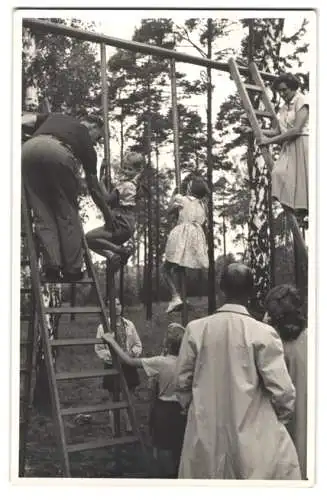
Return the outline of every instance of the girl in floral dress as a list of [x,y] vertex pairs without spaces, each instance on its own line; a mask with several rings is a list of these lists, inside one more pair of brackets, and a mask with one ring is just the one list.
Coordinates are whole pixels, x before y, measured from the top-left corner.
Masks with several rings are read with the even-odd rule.
[[168,237],[165,250],[165,261],[163,267],[163,273],[171,294],[171,300],[166,311],[169,313],[175,310],[183,303],[178,290],[177,272],[183,268],[202,269],[208,268],[208,259],[206,239],[203,227],[207,219],[206,210],[206,198],[209,193],[208,184],[200,177],[195,177],[189,181],[185,196],[177,193],[173,196],[168,208],[168,213],[174,212],[178,212],[178,216],[177,225],[173,228]]

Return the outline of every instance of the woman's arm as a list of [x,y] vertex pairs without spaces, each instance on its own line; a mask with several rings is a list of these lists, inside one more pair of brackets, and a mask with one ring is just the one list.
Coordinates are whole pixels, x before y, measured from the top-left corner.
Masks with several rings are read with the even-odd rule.
[[278,144],[282,143],[288,140],[292,140],[298,137],[301,133],[304,125],[309,115],[309,109],[307,105],[305,105],[296,113],[294,126],[285,132],[274,137],[270,138],[265,138],[258,144],[263,145],[267,145],[275,143]]
[[129,356],[119,345],[115,340],[110,333],[104,333],[103,332],[102,337],[105,341],[108,344],[112,347],[123,363],[124,363],[131,366],[138,367],[142,367],[142,363],[140,359]]
[[263,129],[262,132],[266,137],[275,137],[281,134],[279,129]]

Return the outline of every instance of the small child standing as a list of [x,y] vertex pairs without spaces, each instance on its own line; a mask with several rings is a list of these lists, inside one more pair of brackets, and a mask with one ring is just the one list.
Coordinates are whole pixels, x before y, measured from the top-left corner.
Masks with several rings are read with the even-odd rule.
[[176,309],[182,304],[182,300],[178,291],[178,286],[176,272],[183,268],[190,268],[197,269],[208,268],[208,257],[206,239],[203,227],[206,221],[206,198],[210,192],[207,183],[200,177],[192,177],[187,186],[186,195],[176,194],[173,196],[168,208],[168,213],[178,211],[178,217],[177,224],[172,230],[168,236],[165,251],[165,261],[163,265],[163,273],[171,294],[171,299],[166,312],[170,313]]
[[154,448],[161,450],[165,450],[169,452],[173,470],[172,477],[177,477],[180,458],[183,443],[186,420],[186,415],[182,414],[182,409],[175,394],[175,376],[176,364],[184,332],[183,326],[177,323],[170,323],[167,329],[167,333],[164,342],[164,351],[162,355],[146,358],[133,358],[123,351],[110,333],[103,334],[102,337],[115,351],[120,358],[122,362],[130,366],[143,368],[147,376],[155,379],[157,387],[156,397],[154,399],[150,416],[150,432]]
[[111,209],[112,221],[112,228],[106,224],[88,232],[86,236],[89,248],[93,251],[109,259],[113,262],[112,268],[115,272],[119,267],[120,263],[125,263],[130,255],[130,249],[126,247],[121,246],[133,237],[136,223],[135,216],[136,200],[142,186],[139,181],[141,174],[143,162],[142,154],[136,153],[130,153],[125,156],[122,174],[119,182],[115,188],[108,192],[103,180],[100,185],[104,197],[108,205]]

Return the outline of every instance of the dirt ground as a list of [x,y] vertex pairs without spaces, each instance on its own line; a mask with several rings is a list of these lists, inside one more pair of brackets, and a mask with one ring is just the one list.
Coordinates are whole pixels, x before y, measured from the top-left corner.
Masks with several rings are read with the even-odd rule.
[[[141,383],[133,396],[138,424],[148,451],[152,468],[150,473],[144,462],[139,444],[135,444],[119,447],[119,454],[112,448],[107,448],[70,454],[71,475],[76,478],[141,477],[165,477],[156,472],[148,430],[148,421],[150,394],[146,374],[140,370]],[[25,477],[62,477],[61,457],[57,444],[54,425],[50,416],[40,414],[34,409],[32,413],[27,442]],[[167,303],[153,304],[153,317],[149,322],[145,318],[145,309],[141,306],[126,308],[124,315],[134,322],[143,344],[143,357],[160,354],[164,336],[168,323],[172,321],[180,321],[180,313],[165,314]],[[63,407],[105,403],[108,398],[108,392],[102,388],[102,378],[59,382],[60,399]],[[77,443],[111,436],[107,412],[93,414],[91,422],[82,424],[74,422],[74,417],[64,417],[67,443]],[[57,360],[57,371],[73,371],[96,368],[102,368],[102,364],[95,354],[93,346],[61,347]],[[73,323],[68,315],[62,315],[60,322],[59,337],[95,337],[99,319],[94,315],[78,315]],[[189,320],[206,315],[207,307],[206,298],[190,299],[193,308],[189,312]]]

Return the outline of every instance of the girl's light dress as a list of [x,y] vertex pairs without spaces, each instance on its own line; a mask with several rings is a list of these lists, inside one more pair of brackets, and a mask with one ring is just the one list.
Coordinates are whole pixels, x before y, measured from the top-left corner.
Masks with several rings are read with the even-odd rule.
[[198,269],[204,268],[208,268],[208,259],[207,246],[204,232],[202,226],[206,220],[206,210],[204,202],[190,195],[185,196],[178,194],[173,198],[172,207],[179,207],[179,214],[177,224],[170,233],[167,240],[165,251],[166,260],[182,267]]
[[[279,200],[280,203],[289,207],[295,210],[302,209],[308,210],[308,136],[309,132],[307,119],[302,129],[301,134],[295,139],[283,142],[279,157],[275,163],[272,173],[272,196]],[[307,96],[297,92],[289,103],[282,106],[279,115],[280,128],[282,133],[294,127],[296,114],[303,106],[308,106],[309,102]]]

